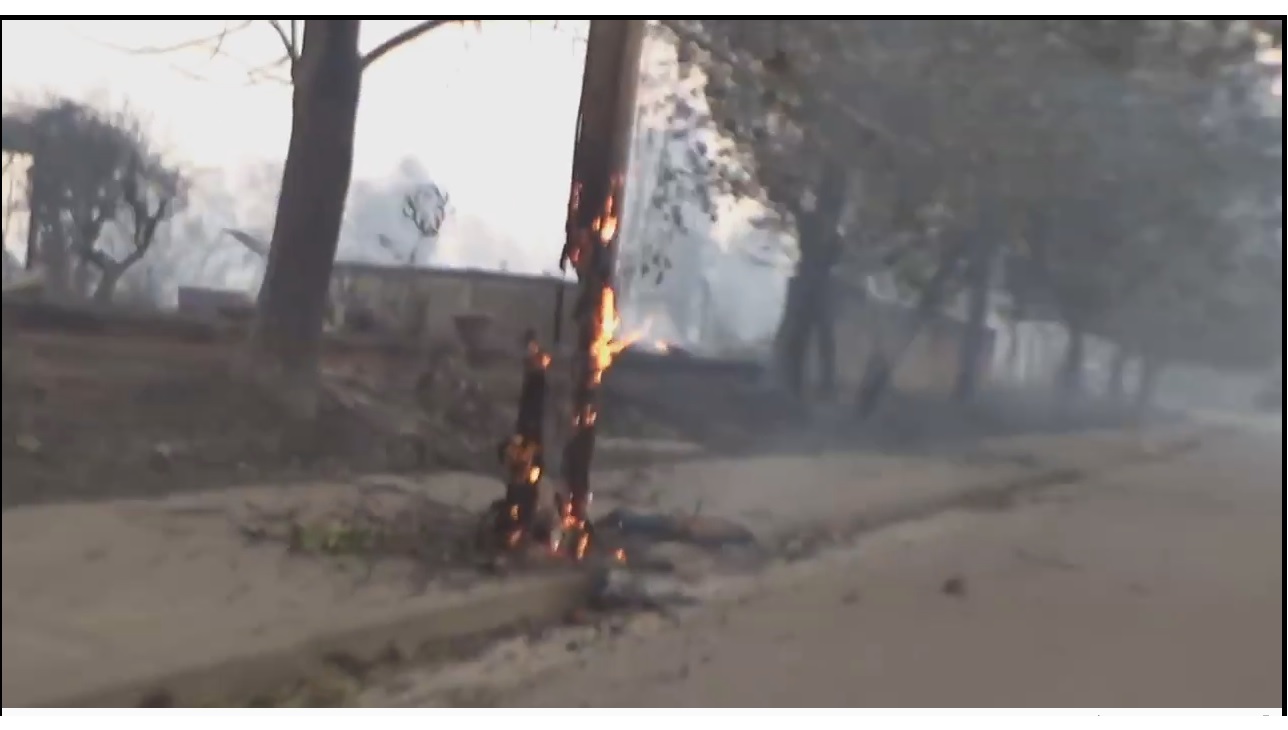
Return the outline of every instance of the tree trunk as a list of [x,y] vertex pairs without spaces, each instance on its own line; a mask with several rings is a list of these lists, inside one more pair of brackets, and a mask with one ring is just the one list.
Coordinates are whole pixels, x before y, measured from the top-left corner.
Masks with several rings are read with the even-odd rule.
[[[882,397],[888,389],[893,379],[894,365],[883,344],[879,342],[868,356],[856,396],[856,413],[860,419],[866,418],[874,413]],[[921,325],[914,321],[913,326],[919,332]],[[915,339],[916,331],[911,338]]]
[[1028,293],[1025,286],[1017,283],[1018,274],[1014,273],[1013,264],[1006,269],[1007,280],[1005,285],[1012,291],[1012,310],[1009,314],[1008,328],[1009,338],[1006,353],[1004,357],[1005,368],[1008,376],[1017,382],[1023,383],[1025,379],[1021,371],[1021,323],[1027,318],[1029,306]]
[[39,244],[40,220],[38,216],[36,208],[29,203],[28,208],[28,221],[26,243],[26,254],[25,269],[32,270],[35,266],[41,254]]
[[818,278],[816,296],[818,300],[815,316],[814,332],[815,336],[818,373],[818,394],[826,398],[833,396],[836,391],[836,359],[835,326],[834,285],[830,269]]
[[806,366],[811,343],[817,338],[821,388],[825,391],[835,385],[835,353],[830,291],[831,264],[816,258],[817,253],[803,255],[797,271],[789,281],[785,307],[777,338],[780,370],[784,386],[795,396],[803,396],[805,392]]
[[317,363],[331,277],[352,169],[355,122],[361,82],[361,61],[358,51],[359,19],[315,19],[305,21],[303,45],[293,73],[292,128],[267,264],[258,299],[258,310],[249,345],[254,373],[270,384],[291,412],[301,418],[312,418],[317,406]]
[[1143,416],[1154,406],[1157,388],[1162,372],[1162,365],[1157,358],[1147,355],[1142,357],[1138,386],[1135,396],[1134,407],[1139,417]]
[[806,286],[798,266],[798,270],[788,280],[783,309],[774,342],[774,363],[779,383],[790,393],[799,397],[803,392],[805,352],[808,339],[808,318],[804,315]]
[[1108,381],[1106,385],[1106,393],[1109,399],[1116,403],[1121,402],[1125,392],[1125,374],[1127,363],[1129,359],[1129,353],[1127,349],[1120,346],[1115,349],[1108,376]]
[[993,258],[996,247],[992,240],[987,238],[976,242],[972,249],[967,271],[967,281],[969,297],[968,317],[964,333],[960,343],[958,369],[954,389],[954,397],[961,402],[972,400],[977,391],[987,352],[987,322]]
[[831,275],[840,254],[837,228],[844,210],[848,191],[848,171],[840,164],[829,164],[822,173],[815,209],[797,212],[797,231],[801,257],[795,274],[789,281],[784,312],[776,339],[778,362],[783,384],[795,396],[805,395],[806,364],[811,343],[817,336],[820,379],[820,391],[829,392],[835,387],[835,346]]
[[27,243],[28,249],[27,269],[39,268],[43,274],[45,291],[53,300],[70,299],[73,288],[73,263],[70,250],[71,246],[58,222],[60,213],[55,206],[46,202],[53,197],[39,179],[37,166],[33,166],[29,174],[36,177],[30,184],[29,214]]
[[101,269],[99,280],[95,287],[92,298],[95,303],[105,305],[111,303],[124,273],[125,268],[115,269]]
[[1008,338],[1007,347],[1004,359],[1004,368],[1007,378],[1014,384],[1024,384],[1025,380],[1021,365],[1021,331],[1019,319],[1011,319],[1007,324]]
[[92,299],[95,291],[94,280],[95,268],[87,259],[77,256],[72,258],[71,275],[71,291],[74,297],[78,300]]
[[1083,378],[1085,355],[1085,336],[1080,326],[1068,324],[1069,338],[1064,357],[1058,376],[1057,391],[1060,401],[1066,404],[1081,396],[1083,391]]
[[923,291],[909,323],[889,351],[879,345],[870,355],[856,397],[856,409],[859,419],[866,418],[873,414],[892,382],[894,374],[900,362],[927,323],[940,312],[949,287],[958,270],[963,246],[954,245],[944,252],[937,269]]
[[1022,353],[1024,349],[1022,341],[1022,323],[1026,320],[1028,307],[1023,294],[1019,294],[1015,300],[1013,310],[1010,314],[1008,325],[1009,340],[1005,357],[1005,367],[1008,374],[1015,382],[1025,384],[1025,369],[1022,365]]

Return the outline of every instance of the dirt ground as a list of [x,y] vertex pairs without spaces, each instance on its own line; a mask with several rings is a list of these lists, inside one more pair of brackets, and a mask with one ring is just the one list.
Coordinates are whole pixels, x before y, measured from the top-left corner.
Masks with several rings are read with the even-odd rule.
[[[299,427],[288,429],[279,413],[254,385],[236,374],[242,336],[209,325],[155,316],[141,321],[76,322],[76,327],[13,326],[6,320],[3,350],[3,508],[38,503],[152,496],[255,483],[286,483],[323,477],[335,480],[363,473],[461,471],[496,474],[496,445],[512,428],[521,376],[520,352],[511,357],[501,347],[482,357],[466,358],[458,343],[446,342],[414,349],[398,343],[328,338],[323,355],[323,404],[318,421],[302,439]],[[672,414],[620,399],[606,404],[601,434],[672,438],[677,432]],[[567,376],[557,360],[549,382],[548,441],[559,444],[562,425],[557,407],[567,400]],[[636,377],[635,393],[666,387],[665,378]],[[715,421],[729,407],[723,404],[705,414]],[[630,455],[617,454],[620,465],[630,465]],[[615,457],[605,454],[597,463],[611,462]]]
[[[286,427],[269,401],[235,372],[243,334],[173,317],[79,316],[74,323],[16,325],[7,310],[3,351],[3,506],[167,494],[253,483],[281,483],[375,472],[496,471],[496,445],[512,426],[521,374],[518,352],[512,359],[503,347],[486,357],[466,358],[457,342],[414,348],[389,342],[330,338],[323,349],[323,411],[308,435]],[[606,377],[601,436],[680,440],[723,454],[868,448],[889,452],[1002,434],[1051,430],[1052,426],[1012,403],[967,412],[950,406],[942,395],[892,395],[877,418],[862,426],[838,425],[848,411],[843,403],[808,408],[765,386],[749,364],[625,357]],[[547,441],[559,444],[563,424],[557,405],[566,402],[567,373],[558,360],[551,372]],[[600,453],[597,465],[632,466],[629,455]],[[1064,419],[1078,427],[1103,424],[1103,414]]]
[[437,673],[409,674],[369,700],[380,706],[457,705],[640,707],[1274,707],[1283,698],[1283,431],[1276,434],[1213,439],[1181,456],[1115,471],[1021,500],[1005,509],[950,513],[872,534],[846,550],[774,569],[721,599],[624,631],[550,640],[551,645],[516,645],[507,656]]
[[496,444],[510,424],[519,375],[518,364],[473,370],[455,358],[370,357],[361,352],[328,352],[325,364],[323,409],[315,430],[306,440],[288,432],[281,417],[250,383],[235,375],[236,342],[188,342],[165,336],[109,336],[20,332],[5,334],[3,379],[3,507],[39,502],[151,495],[265,481],[291,481],[324,474],[333,477],[362,472],[454,469],[476,471],[492,468]]

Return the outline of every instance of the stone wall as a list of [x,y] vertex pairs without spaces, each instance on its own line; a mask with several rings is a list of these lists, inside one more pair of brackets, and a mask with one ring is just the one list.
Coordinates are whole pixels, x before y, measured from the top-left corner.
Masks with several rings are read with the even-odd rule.
[[460,315],[483,314],[492,317],[495,332],[500,336],[516,338],[526,328],[534,329],[542,342],[550,343],[553,339],[555,302],[558,289],[565,289],[563,341],[569,341],[573,333],[570,314],[575,292],[574,285],[549,277],[471,270],[431,268],[408,268],[337,262],[332,284],[332,298],[336,304],[331,318],[334,325],[370,317],[379,329],[388,333],[425,339],[455,337],[455,318]]
[[[467,314],[489,314],[498,337],[516,337],[526,327],[534,328],[542,342],[552,343],[555,294],[561,286],[565,288],[563,343],[571,342],[574,330],[570,315],[576,287],[548,277],[471,270],[400,268],[366,264],[340,263],[336,266],[332,294],[340,305],[332,318],[337,321],[354,318],[356,311],[369,311],[384,332],[427,339],[455,337],[454,317]],[[877,343],[894,341],[913,315],[907,307],[846,294],[839,298],[836,324],[838,385],[846,392],[854,392],[860,380],[869,354]],[[922,392],[947,392],[953,387],[964,323],[947,316],[939,316],[927,323],[902,361],[895,378],[898,388]],[[984,373],[992,357],[986,349]]]
[[244,291],[192,286],[180,286],[177,290],[177,309],[181,313],[207,317],[237,315],[250,316],[254,306],[254,299]]
[[[905,306],[843,292],[837,303],[836,323],[837,371],[838,386],[844,394],[856,392],[869,355],[881,343],[894,343],[911,323],[913,311]],[[960,343],[965,331],[965,322],[941,314],[926,323],[899,364],[895,377],[895,386],[904,391],[945,393],[950,392],[955,382],[960,354]],[[985,343],[982,373],[988,375],[993,340],[990,336]]]

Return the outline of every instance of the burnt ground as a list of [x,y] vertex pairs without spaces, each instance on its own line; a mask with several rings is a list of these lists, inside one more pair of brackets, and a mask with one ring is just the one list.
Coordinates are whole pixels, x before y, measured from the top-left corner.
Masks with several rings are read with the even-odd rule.
[[371,472],[496,471],[496,445],[512,425],[520,375],[519,361],[500,358],[470,364],[453,352],[392,354],[374,345],[329,347],[324,357],[323,401],[318,421],[305,430],[290,426],[259,389],[237,373],[238,339],[229,337],[189,338],[151,332],[123,334],[10,331],[5,335],[3,381],[3,507],[58,501],[150,496],[235,485],[325,478],[335,480]]
[[[376,565],[411,566],[415,585],[477,580],[479,571],[541,569],[541,561],[499,561],[476,540],[479,515],[403,488],[397,480],[359,480],[359,474],[456,470],[496,473],[496,445],[512,426],[521,373],[517,353],[467,359],[450,346],[409,353],[377,342],[328,342],[323,359],[323,408],[311,434],[288,427],[262,392],[236,374],[242,334],[147,323],[114,331],[14,327],[6,311],[0,408],[3,412],[2,508],[34,504],[157,496],[242,485],[326,481],[293,498],[317,512],[298,511],[280,488],[260,489],[262,505],[230,521],[241,540],[284,544],[285,551],[310,560],[325,557],[370,576]],[[608,376],[600,425],[604,436],[680,439],[702,445],[707,455],[836,449],[913,450],[955,440],[963,444],[981,436],[1093,424],[1091,418],[1066,419],[1062,425],[991,405],[963,413],[934,398],[891,397],[877,418],[860,428],[846,422],[844,401],[830,408],[803,407],[765,387],[756,368],[742,364],[626,356]],[[651,515],[618,515],[617,523],[605,518],[605,548],[619,541],[642,569],[665,573],[689,562],[692,553],[673,555],[647,549],[660,529],[682,532],[686,540],[728,533],[737,542],[739,526],[705,519],[658,525]],[[639,451],[634,457],[617,448],[601,451],[596,463],[609,466],[644,465],[683,457]],[[566,380],[557,359],[551,404],[565,402]],[[760,552],[734,551],[739,560],[756,560]],[[623,610],[633,610],[640,598],[629,597]]]
[[[626,353],[606,376],[607,401],[600,423],[617,433],[641,436],[662,436],[700,443],[709,450],[729,454],[805,453],[845,450],[904,454],[966,446],[983,439],[1031,433],[1057,433],[1123,425],[1134,419],[1132,412],[1093,399],[1059,409],[1048,394],[1009,392],[994,387],[967,406],[952,402],[945,394],[889,392],[873,415],[865,420],[857,419],[852,394],[815,395],[803,403],[770,385],[762,369],[752,364]],[[1152,412],[1149,420],[1176,420],[1177,413]]]
[[[324,401],[319,420],[305,439],[290,428],[256,388],[235,374],[239,339],[226,333],[195,336],[169,321],[93,332],[5,326],[3,381],[3,507],[46,502],[149,496],[235,485],[320,479],[341,480],[360,473],[456,470],[496,473],[496,445],[512,425],[521,372],[517,358],[499,355],[468,361],[452,348],[406,353],[369,343],[328,344],[324,358]],[[1095,425],[1118,417],[1101,409],[1072,418],[1050,419],[1050,408],[988,405],[965,412],[939,398],[892,395],[877,417],[859,426],[849,421],[844,403],[821,409],[805,407],[765,387],[756,367],[745,364],[628,355],[609,374],[600,424],[603,436],[680,439],[702,445],[708,455],[835,449],[911,450],[954,440]],[[682,457],[620,451],[600,456],[600,465],[629,466]],[[558,361],[551,375],[551,443],[558,443],[558,425],[553,406],[567,397]]]
[[[520,358],[507,352],[467,358],[451,343],[415,350],[389,346],[388,342],[331,339],[323,354],[323,401],[318,421],[304,432],[288,423],[256,386],[237,374],[241,334],[175,318],[144,319],[96,315],[86,321],[49,323],[6,322],[3,350],[3,507],[53,502],[154,496],[235,485],[345,479],[364,473],[459,471],[497,473],[497,444],[512,428],[521,376]],[[550,381],[550,442],[559,440],[555,406],[566,399],[567,379],[556,365]],[[634,430],[656,435],[676,430],[650,417],[626,414]],[[623,453],[600,461],[628,465],[652,457]]]

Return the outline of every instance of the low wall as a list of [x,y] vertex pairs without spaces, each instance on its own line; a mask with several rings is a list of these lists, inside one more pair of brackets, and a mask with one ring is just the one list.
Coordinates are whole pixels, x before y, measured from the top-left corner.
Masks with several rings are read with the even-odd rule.
[[555,303],[559,289],[565,289],[563,339],[567,342],[572,335],[571,311],[575,290],[574,285],[549,277],[471,270],[391,267],[367,264],[339,263],[335,268],[332,284],[332,297],[336,305],[332,318],[335,323],[370,317],[378,329],[394,334],[425,339],[435,339],[455,336],[455,316],[474,313],[491,315],[498,335],[517,337],[524,329],[532,328],[543,343],[553,341]]
[[254,299],[243,291],[191,286],[180,286],[177,290],[177,308],[180,313],[206,317],[225,316],[232,314],[248,314],[254,309]]
[[[548,277],[470,270],[386,267],[378,265],[343,263],[336,266],[332,289],[333,299],[341,304],[335,318],[352,318],[355,311],[368,311],[385,333],[431,339],[455,336],[454,316],[476,312],[492,316],[498,337],[515,337],[527,327],[534,330],[543,343],[553,342],[555,299],[561,286],[565,292],[563,342],[570,342],[574,330],[571,315],[576,286]],[[836,315],[837,385],[851,392],[859,385],[869,354],[877,345],[895,342],[911,323],[912,311],[907,307],[846,294],[839,300]],[[937,316],[925,324],[897,369],[895,383],[900,389],[922,392],[946,392],[952,388],[958,367],[960,341],[966,325],[948,316]],[[985,344],[983,372],[988,373],[993,343],[990,337]]]
[[[913,311],[908,307],[867,298],[844,295],[838,303],[836,315],[837,380],[842,392],[854,392],[861,380],[869,356],[877,346],[892,346],[912,324]],[[917,392],[948,392],[953,388],[959,364],[961,340],[965,332],[966,323],[940,314],[923,324],[919,334],[898,364],[895,374],[895,386],[901,390]],[[994,340],[986,335],[981,372],[987,375]]]

